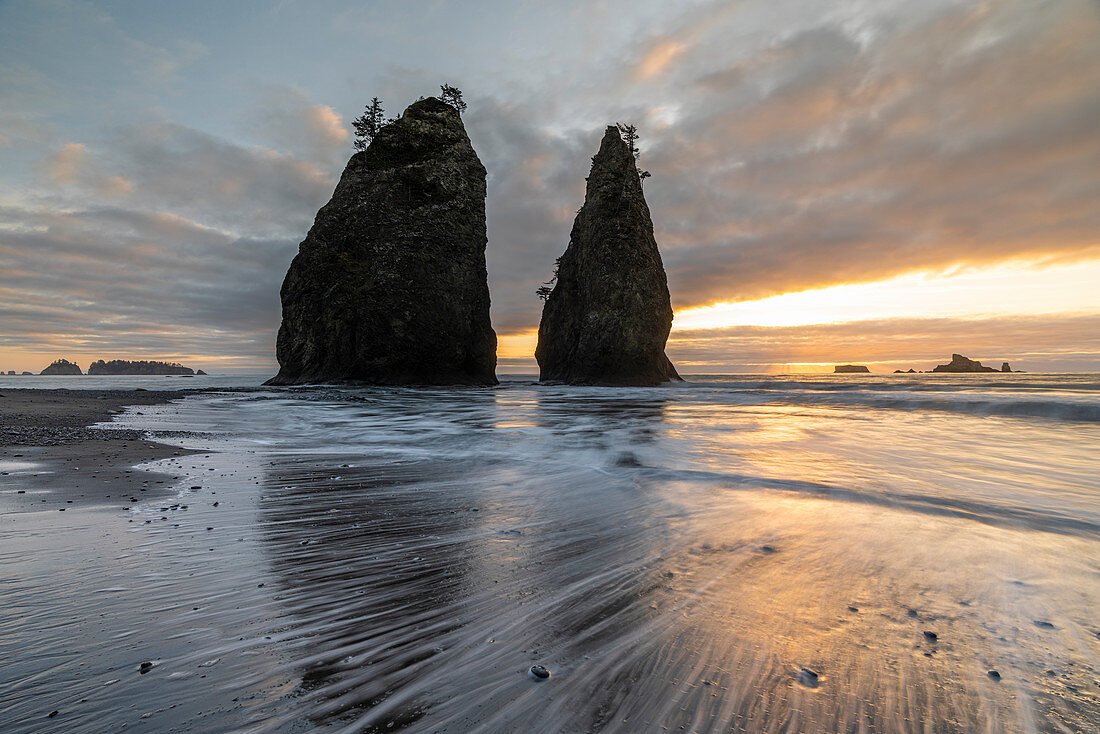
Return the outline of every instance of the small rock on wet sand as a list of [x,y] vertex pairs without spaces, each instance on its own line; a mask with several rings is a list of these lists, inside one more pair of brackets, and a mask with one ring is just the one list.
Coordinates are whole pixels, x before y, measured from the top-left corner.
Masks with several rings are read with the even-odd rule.
[[807,668],[802,668],[796,673],[796,678],[799,683],[807,687],[814,688],[818,686],[820,678],[819,674],[811,669]]
[[551,676],[550,672],[546,667],[539,665],[533,665],[529,671],[529,675],[537,679],[546,679]]
[[930,631],[924,631],[923,634],[926,640],[931,641],[929,642],[934,642],[938,641],[938,637],[937,633]]
[[989,670],[987,674],[991,679],[996,680],[1000,680],[1001,676],[998,670],[992,669],[994,670]]

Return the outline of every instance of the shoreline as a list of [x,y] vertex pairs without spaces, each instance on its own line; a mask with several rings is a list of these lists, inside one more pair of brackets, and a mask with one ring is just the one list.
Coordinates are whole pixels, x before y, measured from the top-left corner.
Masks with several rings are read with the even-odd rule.
[[0,513],[74,509],[78,507],[127,506],[138,499],[147,500],[169,495],[180,475],[134,469],[139,465],[169,458],[178,458],[195,452],[145,438],[142,431],[94,427],[129,407],[156,405],[199,393],[203,390],[115,390],[33,389],[0,390]]

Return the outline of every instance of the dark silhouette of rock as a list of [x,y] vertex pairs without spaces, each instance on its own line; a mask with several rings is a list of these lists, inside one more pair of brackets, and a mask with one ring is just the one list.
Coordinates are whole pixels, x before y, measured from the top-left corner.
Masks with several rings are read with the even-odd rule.
[[26,376],[33,375],[33,373],[29,371],[24,371],[20,374],[23,376]]
[[863,365],[836,365],[834,368],[834,373],[868,373],[870,372],[869,368]]
[[280,371],[268,384],[283,385],[326,382],[389,384],[495,384],[496,336],[490,324],[485,252],[486,240],[485,217],[486,172],[471,145],[457,110],[437,98],[427,98],[410,105],[399,119],[382,127],[367,148],[351,157],[330,201],[320,210],[287,273],[281,291],[283,317],[276,344]]
[[654,236],[650,213],[643,194],[633,154],[615,126],[608,126],[587,180],[585,201],[575,220],[568,247],[558,262],[556,282],[544,305],[535,355],[540,367],[540,379],[574,384],[653,385],[680,378],[664,351],[673,316],[665,272]]
[[40,375],[48,376],[65,375],[82,375],[83,373],[78,365],[60,357],[40,372]]
[[971,360],[959,354],[953,354],[950,364],[936,366],[932,371],[934,372],[957,373],[974,373],[997,372],[994,368],[983,366],[980,361]]
[[207,374],[206,372],[201,369],[200,369],[195,372],[196,377],[197,376],[206,376]]
[[895,374],[907,374],[916,373],[915,369],[910,368],[909,370],[901,370],[899,369],[894,371]]
[[1012,371],[1008,362],[1003,362],[1000,371],[1003,373],[1011,373]]
[[98,360],[89,366],[87,374],[92,375],[184,375],[189,376],[194,374],[193,369],[174,363],[142,360],[138,361],[118,360],[105,361]]

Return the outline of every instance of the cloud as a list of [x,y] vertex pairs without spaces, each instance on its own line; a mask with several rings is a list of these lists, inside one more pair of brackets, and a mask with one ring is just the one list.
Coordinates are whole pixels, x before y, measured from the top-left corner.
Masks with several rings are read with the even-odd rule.
[[283,86],[270,86],[260,93],[249,114],[247,129],[257,138],[267,143],[275,150],[330,165],[347,158],[352,149],[349,126],[331,106],[313,103],[301,89]]
[[93,163],[85,145],[78,143],[67,143],[59,150],[47,157],[43,163],[43,168],[48,178],[57,186],[66,187],[80,185],[97,193],[110,197],[117,197],[130,193],[133,189],[133,183],[122,175],[103,175]]
[[69,143],[47,159],[44,165],[47,174],[56,184],[64,186],[73,184],[87,169],[89,164],[87,151],[84,145],[76,143]]

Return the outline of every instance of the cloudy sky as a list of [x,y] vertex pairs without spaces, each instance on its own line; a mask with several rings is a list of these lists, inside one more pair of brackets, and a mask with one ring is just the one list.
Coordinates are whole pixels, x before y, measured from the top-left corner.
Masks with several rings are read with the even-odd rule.
[[169,358],[212,371],[273,371],[279,284],[318,208],[327,200],[352,149],[349,122],[375,94],[393,114],[448,81],[466,92],[466,128],[489,173],[487,254],[501,372],[530,371],[541,302],[534,294],[563,250],[603,126],[619,120],[638,124],[649,200],[677,314],[668,351],[683,372],[824,370],[837,361],[871,364],[872,371],[930,367],[955,353],[1035,371],[1100,370],[1100,7],[1096,0],[1025,1],[839,0],[539,2],[111,2],[0,0],[0,368],[37,371],[58,355],[86,364],[97,358]]

